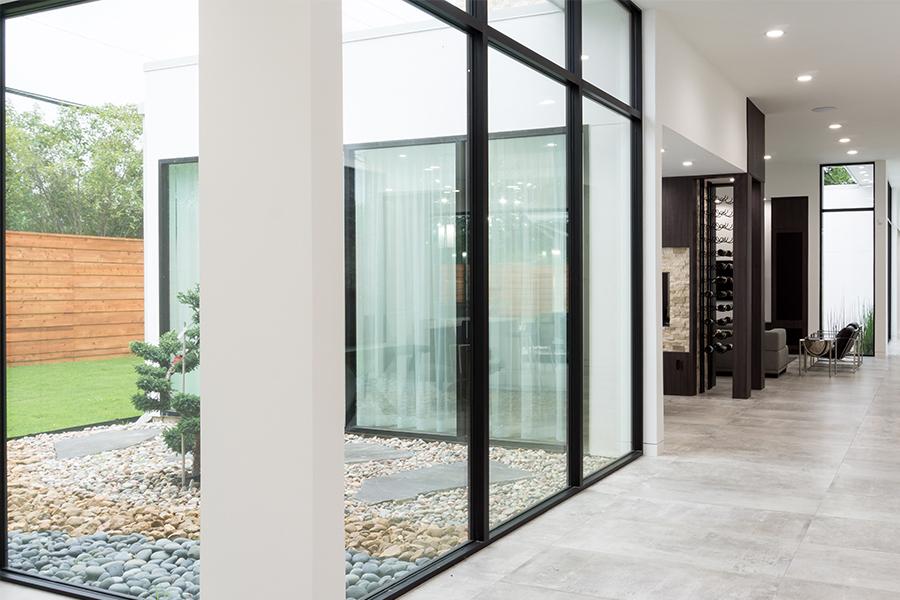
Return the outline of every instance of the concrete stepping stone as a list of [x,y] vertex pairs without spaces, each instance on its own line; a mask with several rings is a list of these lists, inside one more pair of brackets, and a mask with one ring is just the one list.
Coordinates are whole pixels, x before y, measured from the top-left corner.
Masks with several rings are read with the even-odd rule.
[[345,444],[344,454],[346,464],[359,463],[373,461],[383,461],[409,458],[415,455],[413,452],[394,448],[381,444],[366,442],[351,442]]
[[142,443],[159,435],[163,429],[157,428],[149,429],[128,429],[104,431],[81,437],[62,439],[54,443],[57,458],[61,459],[76,458],[113,450],[122,449]]
[[[367,504],[376,504],[384,501],[413,499],[421,494],[447,490],[466,486],[468,481],[467,462],[462,461],[454,463],[437,465],[409,471],[398,472],[388,476],[365,479],[356,495],[356,499]],[[510,482],[531,477],[531,473],[494,461],[490,461],[490,478],[492,483]]]

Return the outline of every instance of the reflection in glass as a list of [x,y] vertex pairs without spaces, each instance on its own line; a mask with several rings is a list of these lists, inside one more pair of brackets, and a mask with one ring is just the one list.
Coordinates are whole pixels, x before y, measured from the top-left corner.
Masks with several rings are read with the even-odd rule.
[[[565,105],[565,88],[492,49],[490,54],[489,151],[489,290],[491,475],[490,522],[494,527],[566,487],[567,383],[567,233]],[[502,85],[493,74],[502,74],[501,80],[516,79],[517,86]],[[522,95],[521,89],[537,90],[537,96]]]
[[625,118],[586,98],[583,103],[584,167],[584,295],[585,367],[588,371],[585,379],[584,416],[584,455],[583,472],[585,477],[632,450],[631,423],[631,231],[630,122]]
[[558,64],[565,65],[565,3],[557,0],[488,0],[488,19],[491,26]]
[[466,284],[466,208],[464,168],[466,120],[467,48],[466,36],[401,0],[352,0],[344,3],[343,83],[344,87],[346,305],[345,565],[347,598],[363,598],[407,577],[468,540],[467,432],[463,424],[468,390],[469,341]]
[[630,101],[631,16],[629,11],[616,0],[584,0],[582,4],[582,65],[583,75],[586,80],[624,101]]

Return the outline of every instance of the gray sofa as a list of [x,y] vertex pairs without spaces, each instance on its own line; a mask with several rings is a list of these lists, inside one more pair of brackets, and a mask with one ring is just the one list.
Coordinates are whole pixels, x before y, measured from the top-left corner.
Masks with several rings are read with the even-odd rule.
[[[763,369],[765,374],[777,377],[786,371],[789,361],[789,354],[786,342],[786,331],[782,328],[776,328],[764,332],[763,341]],[[715,362],[717,372],[729,373],[732,371],[733,351],[722,354],[716,354]]]

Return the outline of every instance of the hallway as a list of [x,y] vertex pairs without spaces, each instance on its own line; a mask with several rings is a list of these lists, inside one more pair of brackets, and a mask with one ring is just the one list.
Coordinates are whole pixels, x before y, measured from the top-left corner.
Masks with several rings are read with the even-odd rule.
[[795,361],[781,379],[766,379],[767,387],[748,400],[731,400],[727,383],[708,395],[666,398],[666,455],[660,458],[644,458],[584,492],[406,596],[411,600],[584,600],[595,599],[726,600],[884,600],[900,598],[900,355],[884,359],[867,359],[857,375],[844,372],[830,379],[824,369],[799,378]]

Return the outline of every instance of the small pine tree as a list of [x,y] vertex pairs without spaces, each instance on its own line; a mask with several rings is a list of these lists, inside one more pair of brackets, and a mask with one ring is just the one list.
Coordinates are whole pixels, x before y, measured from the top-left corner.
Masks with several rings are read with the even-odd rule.
[[179,339],[177,331],[168,331],[162,334],[157,345],[142,341],[131,342],[130,350],[145,361],[134,368],[138,375],[137,386],[139,390],[132,398],[134,406],[141,411],[175,412],[180,418],[178,424],[163,431],[165,444],[174,452],[181,452],[183,435],[185,447],[191,449],[193,458],[192,477],[195,482],[200,482],[200,398],[197,394],[186,393],[173,389],[172,375],[193,372],[200,365],[200,300],[199,285],[189,290],[178,294],[178,300],[192,309],[192,319],[184,334],[184,339]]

